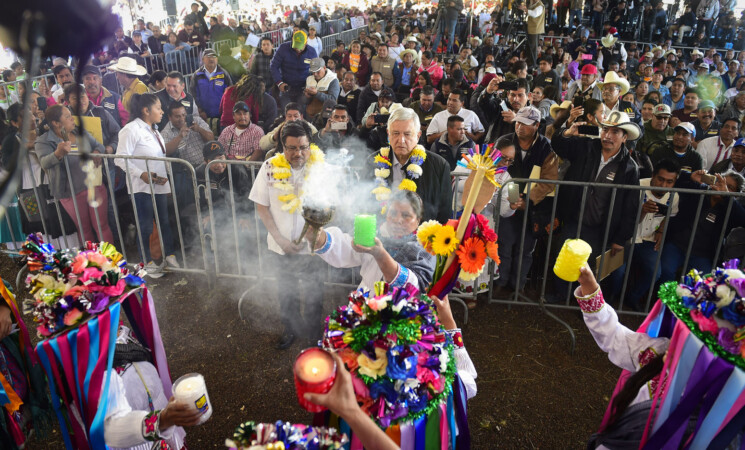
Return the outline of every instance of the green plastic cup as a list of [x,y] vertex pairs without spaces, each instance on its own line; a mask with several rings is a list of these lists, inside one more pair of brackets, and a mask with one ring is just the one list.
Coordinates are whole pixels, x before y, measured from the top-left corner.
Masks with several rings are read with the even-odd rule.
[[354,225],[354,243],[361,246],[367,247],[371,247],[375,246],[375,240],[377,225],[377,220],[375,215],[359,214],[355,216]]

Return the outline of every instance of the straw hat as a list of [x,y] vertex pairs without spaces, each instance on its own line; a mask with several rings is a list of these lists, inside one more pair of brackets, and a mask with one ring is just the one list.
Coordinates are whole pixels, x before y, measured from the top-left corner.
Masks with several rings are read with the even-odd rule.
[[560,110],[568,110],[572,108],[573,103],[569,100],[565,100],[560,104],[555,104],[551,105],[550,110],[550,116],[555,119]]
[[629,82],[625,79],[621,77],[614,71],[610,71],[606,73],[606,74],[602,83],[597,83],[598,87],[602,90],[606,84],[617,84],[620,88],[620,96],[622,96],[628,92],[630,88]]
[[402,61],[405,54],[411,54],[413,58],[414,63],[418,65],[419,57],[418,59],[418,54],[415,50],[411,49],[407,49],[401,52],[400,51],[399,57]]
[[612,111],[608,118],[601,122],[601,125],[605,127],[610,127],[619,128],[625,131],[629,140],[637,140],[641,134],[639,126],[631,121],[627,113],[620,111]]
[[618,39],[618,38],[612,35],[613,34],[609,34],[607,35],[601,39],[601,43],[604,47],[609,48],[613,46],[614,46]]
[[147,71],[145,67],[138,65],[136,60],[132,58],[128,57],[121,57],[116,63],[108,67],[108,69],[114,71],[130,75],[139,76],[145,75]]

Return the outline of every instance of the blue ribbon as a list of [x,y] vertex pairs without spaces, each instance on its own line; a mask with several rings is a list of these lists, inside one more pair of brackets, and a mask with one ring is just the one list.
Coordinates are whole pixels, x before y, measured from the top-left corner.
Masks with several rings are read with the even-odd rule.
[[66,420],[62,412],[60,399],[57,393],[53,374],[50,363],[41,342],[36,346],[36,353],[42,364],[47,375],[49,381],[48,385],[50,390],[50,395],[53,408],[57,416],[66,449],[72,450],[73,448],[72,444],[66,424]]
[[98,409],[92,423],[89,436],[92,449],[103,449],[107,448],[105,443],[104,434],[104,420],[107,412],[108,406],[110,379],[115,349],[120,312],[120,303],[116,302],[109,307],[110,313],[110,332],[109,336],[107,365],[104,377],[105,382]]
[[711,410],[704,421],[699,431],[691,444],[691,448],[704,448],[706,444],[713,440],[719,427],[724,421],[740,395],[745,388],[745,372],[736,369],[733,372],[718,397],[716,403],[712,406]]
[[670,414],[677,406],[682,394],[683,390],[690,375],[697,357],[703,345],[701,341],[695,338],[694,334],[690,334],[683,344],[684,346],[677,366],[674,373],[668,389],[668,393],[656,419],[653,431],[657,431]]
[[351,446],[351,435],[352,437],[351,429],[347,422],[340,417],[339,420],[339,429],[340,433],[345,434],[349,437],[349,441],[342,447],[345,450],[350,450]]
[[[88,325],[90,345],[88,363],[87,369],[84,381],[84,387],[85,397],[88,402],[88,397],[90,380],[98,358],[100,350],[99,339],[99,323],[97,317],[88,322]],[[117,338],[115,334],[114,339]]]
[[456,437],[457,429],[455,424],[454,397],[452,391],[448,396],[447,403],[447,407],[448,425],[450,433],[450,449],[456,449]]
[[423,415],[415,420],[414,424],[415,430],[415,450],[425,450],[426,438],[426,417],[427,416]]
[[[74,384],[78,398],[80,399],[81,407],[85,399],[81,395],[81,391],[78,376],[78,370],[77,337],[78,329],[74,329],[67,333],[68,347],[73,363],[73,380],[69,380],[69,382]],[[79,411],[81,415],[84,424],[87,423],[86,413],[85,408],[79,407]],[[56,338],[53,343],[57,343]]]

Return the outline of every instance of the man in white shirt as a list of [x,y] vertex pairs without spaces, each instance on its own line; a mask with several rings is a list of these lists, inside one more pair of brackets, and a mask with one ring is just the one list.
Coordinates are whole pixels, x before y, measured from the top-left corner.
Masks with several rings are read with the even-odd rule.
[[660,277],[661,269],[658,265],[656,275],[654,271],[661,245],[667,211],[670,207],[670,218],[674,217],[678,212],[678,204],[679,196],[675,195],[671,201],[671,193],[664,190],[654,190],[655,187],[664,189],[674,187],[681,169],[675,162],[669,159],[662,159],[656,163],[652,178],[640,179],[640,186],[649,186],[653,189],[644,190],[644,201],[636,231],[633,263],[628,266],[637,272],[636,282],[629,283],[624,305],[638,311],[644,310],[645,305],[639,303],[640,299],[644,301],[644,296],[656,280]]
[[718,136],[709,137],[699,142],[696,151],[701,155],[703,162],[703,169],[708,171],[715,164],[730,157],[730,153],[740,130],[740,124],[738,120],[733,118],[728,118],[723,122]]
[[460,89],[454,89],[450,94],[447,101],[447,109],[436,114],[427,129],[427,143],[430,145],[442,136],[442,134],[447,132],[447,121],[450,116],[457,115],[464,119],[464,125],[466,129],[466,136],[477,143],[483,136],[485,131],[483,126],[477,115],[473,112],[463,107],[465,99],[465,93]]
[[[322,161],[312,162],[310,143],[313,132],[305,121],[300,120],[286,123],[282,128],[280,138],[284,151],[265,161],[257,175],[248,198],[256,204],[256,210],[268,231],[267,241],[269,250],[265,267],[278,271],[279,298],[281,319],[284,329],[276,347],[281,350],[289,348],[298,334],[312,339],[320,336],[321,329],[315,329],[323,324],[322,309],[323,287],[323,275],[319,270],[327,270],[310,253],[307,241],[294,242],[301,236],[304,223],[299,195],[311,164],[323,164]],[[305,302],[304,314],[300,313],[299,303]],[[278,163],[289,164],[290,168],[280,167]],[[293,193],[296,198],[286,198]],[[285,189],[289,183],[290,190]]]

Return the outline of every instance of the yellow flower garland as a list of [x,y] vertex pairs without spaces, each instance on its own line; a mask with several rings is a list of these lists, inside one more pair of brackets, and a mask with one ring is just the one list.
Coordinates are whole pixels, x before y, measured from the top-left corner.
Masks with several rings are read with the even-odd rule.
[[[272,167],[271,175],[276,181],[273,185],[276,189],[288,193],[279,195],[278,199],[283,203],[282,210],[293,214],[302,207],[302,201],[300,197],[294,193],[294,186],[287,181],[292,175],[291,165],[281,152],[269,160]],[[306,164],[306,168],[304,180],[307,180],[310,169],[315,163],[323,163],[325,159],[323,152],[314,144],[310,144],[310,156]],[[302,197],[302,191],[298,192]]]
[[[375,155],[374,160],[376,167],[374,171],[377,185],[372,191],[378,201],[387,201],[391,194],[391,190],[388,186],[387,178],[390,176],[390,169],[392,166],[390,155],[391,147],[384,147],[380,149],[379,154]],[[408,190],[416,193],[416,183],[412,180],[418,178],[423,174],[421,166],[426,159],[426,150],[420,145],[416,145],[412,152],[408,160],[412,163],[407,167],[406,173],[409,178],[404,178],[398,186],[398,190]]]

